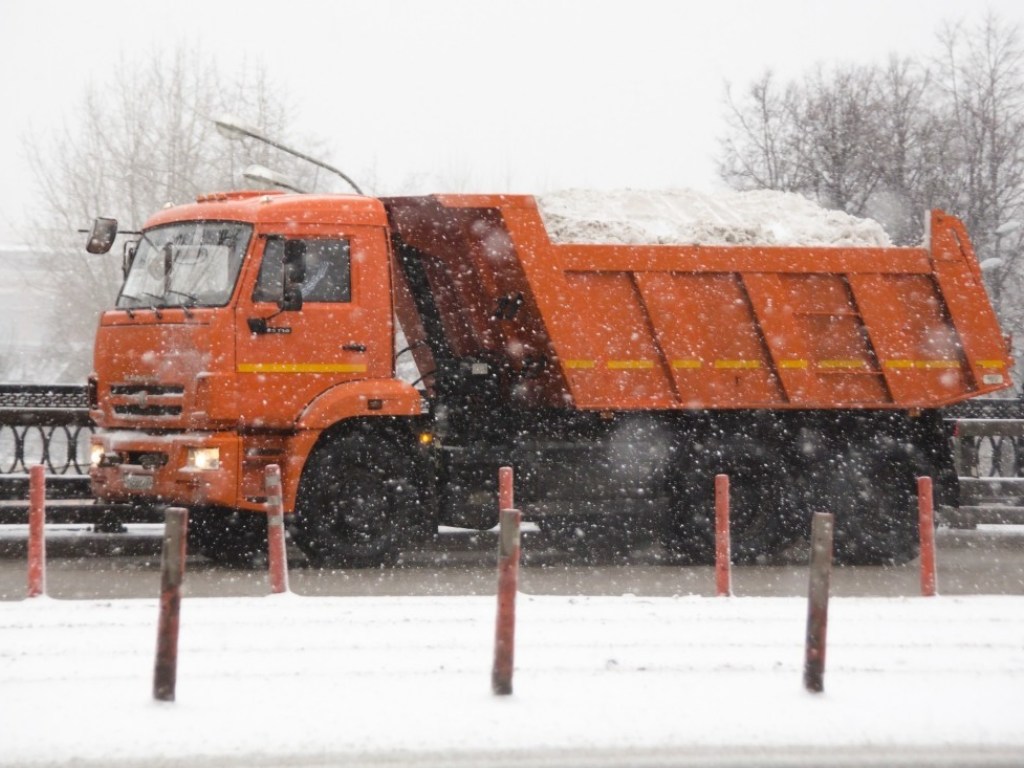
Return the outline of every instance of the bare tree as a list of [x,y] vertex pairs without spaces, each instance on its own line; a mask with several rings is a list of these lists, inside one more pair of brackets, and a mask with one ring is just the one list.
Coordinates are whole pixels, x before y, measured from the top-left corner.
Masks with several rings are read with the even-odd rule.
[[988,271],[989,286],[997,306],[1016,331],[1024,330],[1024,284],[1021,279],[1024,211],[1024,54],[1019,26],[1004,24],[991,13],[974,29],[967,32],[962,25],[948,26],[939,34],[943,52],[938,67],[940,88],[944,97],[942,115],[950,133],[950,173],[956,184],[950,192],[952,207],[962,214],[979,252],[998,266]]
[[288,136],[291,112],[284,96],[270,83],[262,67],[243,68],[240,76],[229,80],[211,60],[192,48],[180,47],[169,52],[159,52],[143,63],[122,60],[111,82],[89,87],[71,117],[52,135],[27,137],[26,148],[44,204],[30,236],[48,265],[47,283],[37,288],[49,293],[51,339],[46,355],[72,359],[65,368],[67,380],[83,381],[91,367],[91,341],[98,313],[112,304],[120,283],[120,254],[98,257],[85,255],[80,230],[97,215],[115,215],[124,230],[138,230],[150,214],[169,203],[187,202],[200,193],[242,186],[241,170],[250,163],[261,163],[289,175],[305,188],[314,188],[314,168],[259,142],[232,142],[217,134],[212,119],[228,112],[262,133],[284,139]]
[[805,80],[802,91],[804,95],[798,119],[802,128],[800,149],[805,167],[804,187],[824,205],[862,216],[868,199],[875,193],[884,174],[879,160],[881,107],[877,72],[869,67],[845,67],[827,72],[821,67]]
[[824,205],[862,215],[869,199],[876,192],[884,177],[884,164],[879,154],[881,122],[879,75],[874,69],[849,67],[832,70],[819,68],[801,82],[779,87],[770,71],[749,87],[742,102],[735,102],[727,85],[727,121],[731,129],[721,143],[720,174],[728,181],[739,188],[766,188],[798,192],[819,200]]
[[727,136],[722,142],[721,171],[723,178],[738,187],[769,188],[801,192],[824,205],[880,219],[898,244],[917,242],[922,232],[922,211],[942,207],[964,219],[983,264],[990,292],[1006,329],[1018,337],[1024,336],[1024,51],[1020,28],[988,13],[976,26],[948,25],[938,34],[939,52],[930,65],[893,56],[884,67],[820,67],[800,81],[781,86],[767,75],[754,83],[738,105],[727,92]]
[[931,106],[932,78],[928,70],[912,60],[893,55],[877,73],[876,86],[878,90],[876,97],[877,121],[872,149],[880,176],[876,187],[866,201],[862,212],[881,222],[896,243],[905,245],[919,242],[923,232],[923,212],[936,200],[948,199],[950,181],[942,166],[934,159],[945,156],[948,138]]
[[767,70],[761,78],[750,85],[739,102],[734,99],[730,86],[726,84],[727,120],[730,130],[721,141],[720,176],[738,188],[758,188],[797,192],[801,187],[801,161],[796,150],[798,143],[798,125],[794,118],[799,109],[797,89],[793,84],[780,89],[772,72]]

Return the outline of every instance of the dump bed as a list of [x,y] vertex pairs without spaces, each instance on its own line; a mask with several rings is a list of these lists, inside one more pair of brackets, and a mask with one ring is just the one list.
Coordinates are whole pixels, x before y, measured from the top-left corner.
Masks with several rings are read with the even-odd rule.
[[422,372],[429,373],[448,361],[502,369],[508,395],[526,404],[596,410],[782,408],[932,408],[1008,387],[1011,361],[962,222],[935,210],[925,248],[552,244],[533,197],[496,195],[385,198],[396,246],[396,308]]

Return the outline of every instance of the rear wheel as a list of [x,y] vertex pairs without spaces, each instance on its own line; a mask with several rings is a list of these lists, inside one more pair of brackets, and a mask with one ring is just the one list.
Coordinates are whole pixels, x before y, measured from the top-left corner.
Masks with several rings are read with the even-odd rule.
[[787,465],[778,447],[740,437],[737,443],[717,439],[705,441],[691,456],[687,465],[682,466],[672,488],[671,510],[663,532],[663,543],[672,559],[689,564],[711,564],[715,556],[715,474],[728,474],[730,482],[730,536],[732,560],[736,563],[750,563],[770,560],[803,535],[797,495],[787,477]]
[[852,445],[832,458],[825,470],[822,497],[813,506],[834,514],[834,560],[839,565],[876,565],[905,563],[917,556],[919,548],[918,526],[915,502],[915,474],[928,474],[927,469],[918,469],[902,447],[892,439],[889,446],[876,444]]
[[613,516],[601,515],[600,516],[558,517],[543,521],[540,526],[547,536],[552,545],[572,562],[593,565],[603,565],[628,562],[634,538],[629,529]]
[[358,432],[329,439],[311,455],[303,472],[298,493],[293,537],[313,565],[320,567],[369,567],[393,564],[400,554],[402,524],[397,513],[401,497],[407,490],[396,476],[401,465],[392,444],[383,436],[367,432]]

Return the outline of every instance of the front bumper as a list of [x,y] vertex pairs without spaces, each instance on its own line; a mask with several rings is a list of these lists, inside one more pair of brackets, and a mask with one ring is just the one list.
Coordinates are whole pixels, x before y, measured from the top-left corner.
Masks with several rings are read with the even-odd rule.
[[[101,501],[127,503],[179,504],[190,506],[237,506],[239,454],[239,437],[232,433],[186,433],[175,435],[153,435],[142,433],[113,431],[96,433],[90,443],[102,451],[104,459],[99,466],[90,466],[90,479],[94,496]],[[187,466],[190,449],[218,449],[220,458],[218,466],[206,470]]]

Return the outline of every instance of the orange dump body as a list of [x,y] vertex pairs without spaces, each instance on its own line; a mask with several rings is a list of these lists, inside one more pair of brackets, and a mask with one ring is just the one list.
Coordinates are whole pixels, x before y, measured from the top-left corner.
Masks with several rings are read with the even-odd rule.
[[[928,245],[918,248],[556,244],[550,241],[534,198],[525,196],[440,196],[384,199],[400,258],[413,259],[427,283],[446,342],[455,358],[498,360],[513,380],[515,395],[526,405],[601,410],[783,408],[800,409],[914,409],[939,407],[1009,386],[1010,355],[983,285],[975,256],[962,222],[937,210],[931,213]],[[396,310],[422,371],[436,366],[407,269],[396,282]]]

